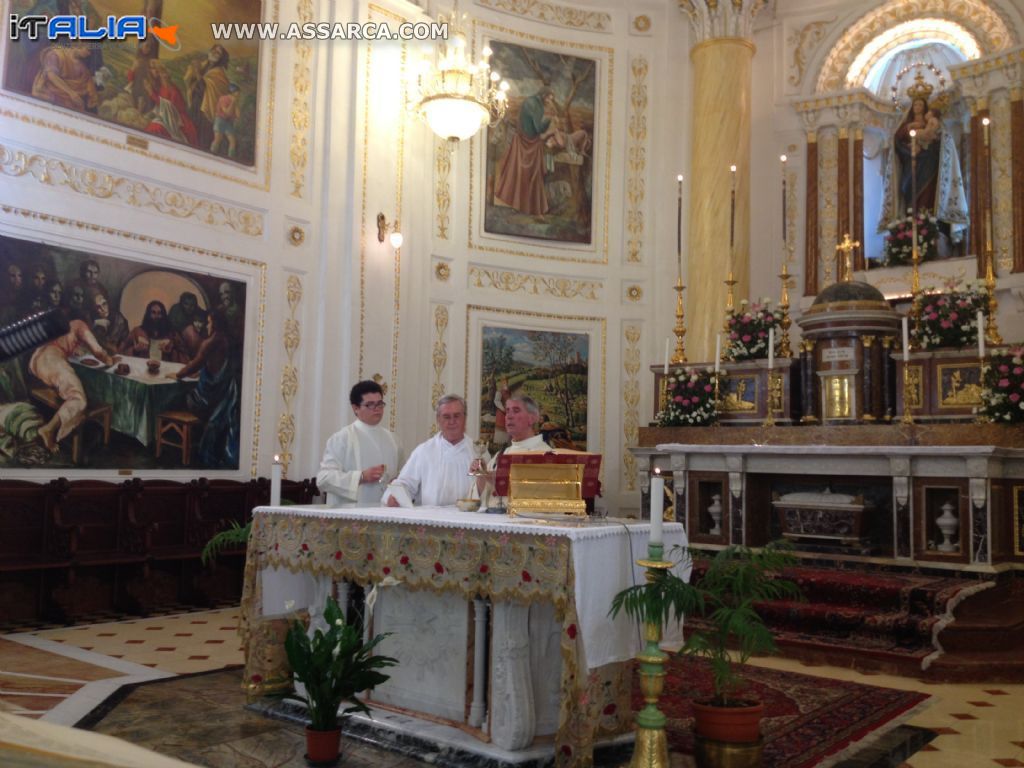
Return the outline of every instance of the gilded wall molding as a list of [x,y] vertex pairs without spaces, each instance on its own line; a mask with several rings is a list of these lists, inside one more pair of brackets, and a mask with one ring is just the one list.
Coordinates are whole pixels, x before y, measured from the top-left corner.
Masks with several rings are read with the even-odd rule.
[[[310,97],[312,85],[311,63],[312,59],[312,42],[299,40],[294,42],[294,54],[291,114],[290,171],[292,188],[291,195],[297,198],[303,198],[308,162],[308,135],[310,124]],[[313,0],[297,0],[297,14],[299,23],[308,23],[313,21]]]
[[600,301],[603,285],[601,281],[544,275],[480,266],[471,264],[468,269],[468,280],[471,287],[491,289],[509,293],[518,293],[522,292],[534,295],[546,295],[562,299],[581,299],[591,301]]
[[452,152],[446,140],[436,139],[434,153],[436,182],[435,191],[435,204],[437,216],[437,238],[448,241],[449,236],[451,193],[450,187],[451,157]]
[[624,371],[623,388],[623,478],[625,490],[633,492],[636,488],[637,467],[635,458],[629,448],[637,445],[638,438],[640,393],[639,373],[641,365],[641,356],[640,343],[642,330],[638,324],[628,323],[623,328],[624,343],[623,366]]
[[541,0],[475,0],[478,6],[548,24],[582,31],[607,33],[611,31],[612,21],[610,14],[597,11],[591,11]]
[[822,67],[815,88],[818,93],[842,90],[847,86],[846,77],[855,59],[868,44],[884,31],[904,22],[916,19],[935,18],[953,21],[974,34],[985,56],[1018,45],[1015,35],[995,9],[983,0],[959,0],[955,4],[944,0],[892,0],[886,4],[867,13],[850,25],[828,54]]
[[250,474],[251,478],[256,478],[258,469],[262,389],[262,374],[265,334],[265,318],[267,287],[267,263],[256,260],[149,236],[142,234],[8,205],[0,204],[0,212],[13,218],[31,222],[39,222],[64,227],[78,232],[100,234],[116,239],[191,255],[211,258],[255,268],[258,273],[258,294],[257,331],[255,341],[255,377],[253,389],[253,406],[254,410]]
[[799,86],[804,78],[810,53],[824,38],[828,31],[828,27],[835,22],[836,18],[811,22],[792,32],[789,37],[788,43],[792,48],[792,61],[788,82],[793,86]]
[[77,164],[39,153],[29,153],[0,143],[0,173],[13,178],[31,178],[44,185],[65,188],[82,195],[103,200],[113,200],[138,208],[150,209],[159,213],[179,219],[190,219],[212,227],[225,227],[247,236],[258,237],[264,233],[264,216],[258,211],[232,206],[174,189],[168,189],[123,176],[116,176],[96,168]]
[[630,63],[630,110],[628,128],[627,163],[627,200],[626,223],[628,235],[627,242],[627,261],[633,263],[642,263],[642,254],[644,231],[644,212],[647,130],[647,117],[648,95],[647,78],[649,67],[647,59],[642,56],[635,56]]
[[449,320],[449,312],[446,305],[436,305],[433,314],[434,319],[435,335],[432,352],[432,362],[434,373],[434,380],[431,392],[431,407],[436,408],[437,401],[445,394],[444,373],[447,365],[448,355],[446,340]]
[[296,316],[298,307],[303,297],[303,288],[301,280],[297,275],[289,275],[286,284],[286,297],[289,314],[283,325],[283,343],[286,361],[282,368],[280,383],[280,391],[285,405],[284,410],[279,418],[277,435],[280,458],[285,476],[291,461],[291,449],[295,436],[294,400],[299,388],[298,370],[295,365],[295,354],[301,343],[301,325]]

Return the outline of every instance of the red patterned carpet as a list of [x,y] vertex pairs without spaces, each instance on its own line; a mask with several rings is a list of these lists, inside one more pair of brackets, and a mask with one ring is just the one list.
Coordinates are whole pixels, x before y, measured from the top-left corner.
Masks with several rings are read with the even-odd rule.
[[[910,711],[930,696],[925,694],[878,687],[763,668],[746,666],[744,672],[751,696],[766,703],[766,715],[761,725],[765,740],[763,768],[808,768],[858,742],[869,743],[872,738],[899,724]],[[693,747],[691,698],[701,698],[711,691],[711,682],[707,664],[687,657],[674,656],[668,661],[665,691],[660,706],[668,718],[668,738],[671,751],[691,753]],[[638,710],[643,704],[638,682],[634,679],[633,710]]]

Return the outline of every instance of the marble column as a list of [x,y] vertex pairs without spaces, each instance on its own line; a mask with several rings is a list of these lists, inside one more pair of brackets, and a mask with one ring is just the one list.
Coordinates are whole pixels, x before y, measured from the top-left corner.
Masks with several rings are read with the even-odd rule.
[[806,184],[805,207],[806,212],[805,231],[805,264],[804,271],[805,279],[804,296],[816,296],[818,292],[819,232],[818,223],[818,154],[817,133],[809,132],[807,138],[806,165]]
[[[751,113],[751,71],[756,46],[751,42],[753,18],[763,5],[763,0],[734,0],[730,3],[720,3],[715,0],[688,0],[679,6],[689,17],[695,43],[691,51],[693,89],[690,176],[690,195],[687,286],[689,328],[687,336],[687,351],[691,360],[710,360],[715,346],[715,335],[722,327],[726,305],[726,288],[723,282],[730,270],[736,282],[734,292],[736,304],[749,294],[749,216]],[[735,200],[734,244],[730,255],[731,165],[737,166]]]
[[[837,235],[841,239],[844,234],[852,234],[850,208],[850,162],[849,133],[847,128],[840,128],[837,149],[838,196],[837,194],[838,230]],[[843,256],[836,252],[836,272],[837,282],[844,273],[845,266],[843,262]]]
[[[863,129],[857,128],[854,133],[853,152],[852,179],[853,231],[850,237],[861,243],[865,243],[864,219],[864,200],[863,196],[864,178]],[[854,252],[854,270],[863,270],[867,267],[863,245]]]

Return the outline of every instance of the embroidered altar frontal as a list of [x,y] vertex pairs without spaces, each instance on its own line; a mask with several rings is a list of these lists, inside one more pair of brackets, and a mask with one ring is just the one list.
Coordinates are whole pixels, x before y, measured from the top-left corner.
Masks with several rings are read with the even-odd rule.
[[[331,510],[315,507],[255,510],[249,545],[242,602],[241,630],[246,653],[246,686],[252,696],[279,691],[290,685],[291,677],[282,645],[288,618],[263,617],[262,573],[271,568],[367,585],[394,578],[405,588],[522,604],[552,603],[560,631],[561,677],[558,727],[553,748],[557,766],[590,765],[594,741],[630,731],[628,659],[639,650],[631,622],[613,622],[605,616],[614,593],[637,578],[632,561],[634,554],[645,551],[650,525],[596,524],[543,525],[450,510],[420,509],[400,517],[386,509]],[[665,525],[666,547],[683,542],[682,525]]]

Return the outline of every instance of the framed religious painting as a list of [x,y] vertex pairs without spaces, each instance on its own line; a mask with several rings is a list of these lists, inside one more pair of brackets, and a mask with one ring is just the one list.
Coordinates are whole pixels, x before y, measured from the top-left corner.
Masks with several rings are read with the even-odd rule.
[[505,403],[515,394],[529,395],[540,407],[539,430],[552,446],[600,452],[603,445],[603,400],[604,365],[603,358],[605,323],[604,319],[553,315],[514,310],[498,310],[472,306],[468,307],[471,357],[467,362],[467,390],[471,401],[478,398],[471,411],[470,425],[494,452],[509,443],[505,422]]
[[181,259],[162,261],[129,258],[0,235],[0,327],[36,311],[55,309],[68,323],[69,332],[0,364],[0,471],[46,469],[236,471],[249,468],[241,449],[251,441],[255,370],[254,343],[246,317],[252,293],[247,279],[236,271],[213,273],[183,266]]
[[226,34],[215,38],[213,30],[262,21],[262,0],[227,0],[223,2],[171,4],[156,0],[13,0],[7,5],[12,17],[68,15],[85,18],[88,29],[104,28],[108,17],[144,15],[148,21],[146,37],[96,41],[47,40],[44,34],[33,39],[25,32],[5,42],[2,88],[39,104],[127,129],[143,142],[154,138],[248,167],[255,166],[260,64],[259,41]]
[[610,153],[610,75],[613,54],[611,49],[532,37],[519,39],[516,32],[485,24],[478,25],[483,31],[478,44],[492,49],[491,65],[509,85],[508,108],[503,118],[483,131],[473,160],[480,163],[480,171],[471,170],[478,188],[471,200],[473,222],[469,240],[471,248],[563,260],[607,262],[607,213],[609,189],[607,175]]

